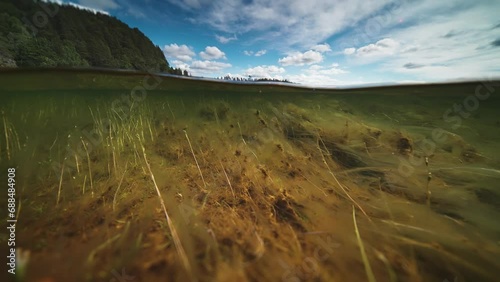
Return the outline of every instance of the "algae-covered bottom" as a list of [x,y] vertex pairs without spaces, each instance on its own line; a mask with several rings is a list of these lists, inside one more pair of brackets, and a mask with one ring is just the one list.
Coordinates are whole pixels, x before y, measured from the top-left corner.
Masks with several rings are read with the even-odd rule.
[[[495,281],[500,267],[500,153],[499,82],[492,81],[436,85],[422,85],[334,90],[302,88],[265,84],[234,84],[133,73],[85,71],[30,70],[0,72],[0,166],[2,183],[6,183],[7,168],[16,167],[16,246],[18,253],[17,280],[25,281]],[[2,231],[0,241],[2,254],[7,254],[8,233]],[[8,221],[5,203],[1,208],[3,224]],[[3,189],[2,202],[7,203],[7,189]]]

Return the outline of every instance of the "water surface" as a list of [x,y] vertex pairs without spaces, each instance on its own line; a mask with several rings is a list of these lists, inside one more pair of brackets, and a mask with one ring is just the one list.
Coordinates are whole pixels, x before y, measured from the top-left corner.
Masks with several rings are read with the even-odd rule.
[[[18,209],[17,247],[31,252],[23,281],[111,281],[124,272],[137,281],[222,281],[367,281],[371,271],[377,281],[496,281],[500,249],[500,152],[499,83],[492,81],[434,85],[422,85],[329,90],[266,84],[237,84],[159,76],[143,73],[79,70],[29,70],[0,72],[0,93],[2,120],[0,124],[0,168],[16,167]],[[9,238],[2,235],[2,250]]]

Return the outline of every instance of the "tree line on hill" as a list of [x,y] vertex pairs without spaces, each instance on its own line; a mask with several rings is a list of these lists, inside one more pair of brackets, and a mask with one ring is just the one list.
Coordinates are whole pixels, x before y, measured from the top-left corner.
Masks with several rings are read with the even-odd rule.
[[125,69],[159,72],[181,75],[189,75],[188,71],[171,67],[159,46],[157,46],[137,28],[131,28],[126,24],[114,17],[77,8],[70,5],[62,5],[35,0],[0,0],[0,67],[95,67]]

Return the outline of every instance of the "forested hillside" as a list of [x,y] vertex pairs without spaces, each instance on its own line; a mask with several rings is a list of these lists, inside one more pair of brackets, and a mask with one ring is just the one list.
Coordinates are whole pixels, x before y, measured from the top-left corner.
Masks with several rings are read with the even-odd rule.
[[170,67],[161,49],[157,46],[137,28],[131,28],[121,21],[113,17],[80,9],[67,5],[61,5],[31,0],[0,0],[0,67],[104,67],[184,74],[180,69],[174,69]]

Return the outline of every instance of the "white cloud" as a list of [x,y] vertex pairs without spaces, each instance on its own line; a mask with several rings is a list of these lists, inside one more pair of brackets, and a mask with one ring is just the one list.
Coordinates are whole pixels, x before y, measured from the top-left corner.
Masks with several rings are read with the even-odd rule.
[[221,59],[226,59],[225,54],[225,53],[221,51],[221,50],[214,46],[208,46],[204,49],[206,50],[199,53],[199,54],[202,59],[207,60]]
[[225,68],[228,68],[232,66],[231,64],[227,63],[212,61],[204,60],[206,61],[194,61],[190,66],[191,69],[203,72],[216,72],[220,71]]
[[311,75],[327,75],[329,76],[343,74],[348,73],[348,72],[340,68],[339,69],[339,64],[335,63],[334,63],[329,66],[325,66],[315,65],[310,66],[305,72]]
[[248,50],[243,51],[243,53],[247,56],[255,56],[257,57],[265,55],[267,52],[267,50],[263,49],[264,50],[260,50],[256,52],[252,51],[248,51]]
[[218,41],[223,44],[229,43],[231,41],[237,40],[236,34],[231,37],[227,37],[219,35],[214,36],[216,37],[217,41]]
[[84,6],[93,8],[99,10],[101,10],[116,9],[120,7],[114,0],[79,0],[78,3]]
[[89,11],[95,14],[99,13],[107,15],[109,15],[109,13],[107,11],[99,9],[97,9],[82,5],[71,2],[67,2],[69,3],[63,3],[74,7],[75,7],[79,9]]
[[[55,3],[61,5],[68,5],[79,9],[84,10],[91,12],[95,14],[99,13],[107,15],[109,15],[109,13],[103,9],[99,8],[95,8],[99,6],[99,5],[95,6],[97,5],[88,6],[83,4],[83,3],[87,1],[80,1],[81,4],[76,3],[72,2],[64,2],[61,0],[41,0],[44,2],[51,3]],[[119,6],[117,4],[116,7],[115,7],[112,5],[115,9]],[[113,1],[110,2],[114,3]]]
[[318,87],[333,87],[349,85],[361,85],[367,82],[360,79],[358,80],[345,80],[336,78],[330,75],[319,74],[315,73],[301,73],[299,74],[287,75],[288,79],[293,82],[298,83],[309,86]]
[[390,38],[386,38],[379,41],[378,41],[374,44],[370,44],[357,49],[356,51],[356,55],[361,56],[378,56],[391,55],[395,54],[399,46],[398,42]]
[[182,61],[187,62],[191,61],[193,58],[191,56],[187,55],[178,55],[174,58],[178,58],[177,59]]
[[312,70],[318,70],[324,68],[322,66],[318,65],[312,65],[307,69]]
[[322,44],[319,44],[312,47],[311,49],[318,52],[325,53],[323,52],[328,52],[332,51],[330,45],[326,43]]
[[[418,14],[424,15],[428,12],[436,14],[440,11],[451,10],[450,13],[443,14],[439,17],[431,17],[404,28],[391,31],[391,38],[398,41],[401,45],[397,54],[386,59],[380,68],[381,72],[390,72],[407,75],[415,80],[436,81],[463,79],[482,79],[499,75],[500,55],[500,49],[491,46],[491,41],[498,36],[498,29],[493,28],[498,22],[498,16],[497,12],[500,8],[500,2],[486,4],[480,1],[475,4],[471,2],[459,1],[466,8],[458,9],[450,9],[450,5],[443,2],[424,1],[415,7]],[[409,20],[414,20],[415,15],[405,10],[401,16]]]
[[[315,43],[324,41],[333,35],[364,20],[368,17],[379,12],[388,4],[394,1],[390,0],[368,1],[363,0],[341,1],[307,0],[277,0],[271,1],[257,0],[253,1],[241,0],[220,0],[216,1],[202,0],[168,0],[173,4],[199,15],[196,19],[198,22],[207,24],[220,31],[232,33],[236,30],[242,33],[253,31],[261,35],[255,40],[262,39],[274,45],[285,47],[296,45],[300,48],[307,48],[311,46],[311,42]],[[273,40],[278,37],[281,40]]]
[[372,57],[392,55],[397,52],[400,45],[399,43],[393,39],[389,38],[385,38],[380,40],[375,43],[364,46],[357,49],[353,48],[348,48],[344,49],[344,54],[348,55],[352,55],[354,54],[359,57]]
[[345,48],[343,52],[343,54],[347,55],[351,55],[355,53],[356,52],[356,48],[350,47],[352,48]]
[[[127,7],[125,8],[128,14],[129,15],[137,19],[142,20],[146,19],[146,18],[150,17],[149,13],[142,9],[141,8],[141,3],[137,3],[127,2]],[[145,15],[148,14],[148,16]]]
[[284,68],[272,65],[261,65],[263,66],[259,66],[251,68],[250,68],[244,71],[244,76],[260,77],[267,78],[273,78],[282,79],[282,76],[278,74],[281,74],[286,73]]
[[255,56],[259,57],[260,56],[265,55],[267,52],[267,50],[259,50],[261,51],[257,51],[255,54]]
[[205,1],[203,0],[167,0],[173,4],[175,4],[186,10],[199,9]]
[[364,82],[360,80],[353,81],[351,80],[346,80],[345,75],[349,73],[349,72],[341,68],[338,63],[332,63],[328,65],[323,65],[315,64],[305,67],[298,71],[298,74],[289,74],[286,76],[290,81],[310,86],[334,87],[336,86],[354,84],[363,84]]
[[323,57],[321,53],[316,51],[310,50],[303,53],[297,52],[293,53],[286,57],[282,58],[277,61],[282,65],[286,66],[293,65],[297,65],[301,66],[307,64],[312,64],[321,62],[323,59]]
[[195,55],[195,52],[191,49],[193,48],[186,46],[188,45],[178,45],[174,43],[173,44],[167,45],[164,48],[164,53],[165,53],[167,57],[169,57],[186,62],[191,61]]
[[[465,0],[441,1],[430,0],[412,1],[381,0],[377,1],[355,0],[344,1],[338,0],[327,1],[323,0],[276,0],[272,1],[256,0],[167,0],[191,12],[197,24],[204,24],[215,29],[219,34],[242,34],[240,41],[246,40],[248,44],[257,43],[267,49],[273,48],[285,52],[292,50],[308,50],[319,53],[308,57],[303,53],[288,53],[279,62],[282,66],[295,65],[312,65],[322,61],[328,48],[318,47],[328,41],[336,55],[346,55],[346,63],[352,66],[361,64],[370,65],[366,68],[359,68],[364,76],[376,80],[394,81],[400,79],[427,81],[457,77],[482,77],[490,75],[499,76],[500,48],[492,46],[492,42],[498,38],[498,10],[500,10],[500,1],[479,0],[475,1]],[[302,73],[299,78],[324,79],[318,74]],[[256,51],[245,51],[246,56],[254,56]],[[310,71],[326,69],[315,66]],[[347,68],[353,72],[355,68]]]

